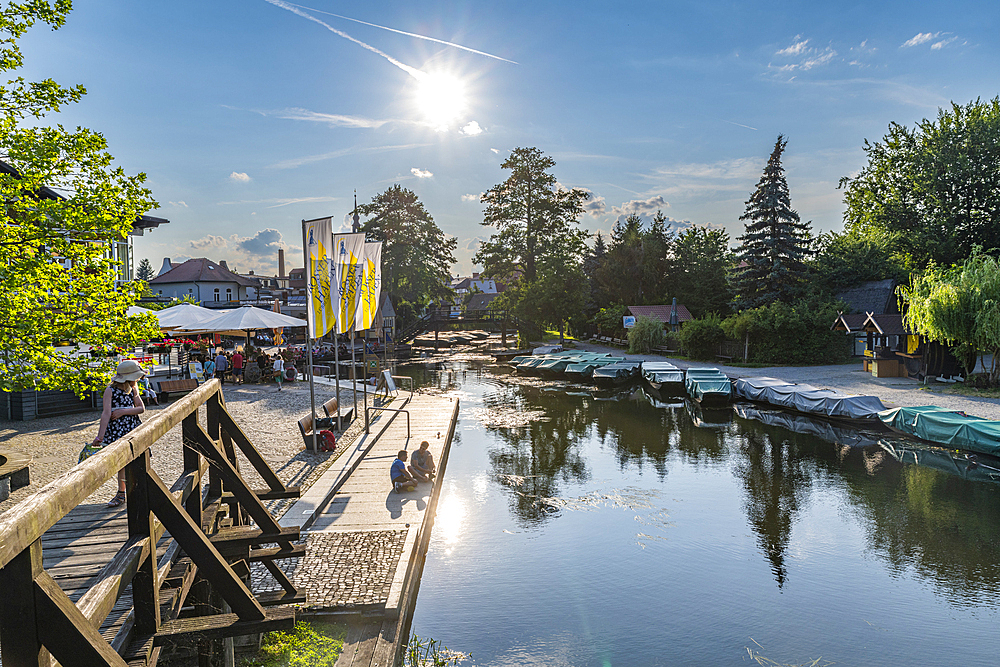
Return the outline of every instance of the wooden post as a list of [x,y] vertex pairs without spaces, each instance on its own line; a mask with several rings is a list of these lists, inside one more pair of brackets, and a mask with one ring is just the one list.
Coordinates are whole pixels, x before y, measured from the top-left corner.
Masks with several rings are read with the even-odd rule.
[[16,556],[4,567],[0,569],[0,589],[3,593],[3,602],[0,606],[0,655],[5,665],[50,667],[49,652],[42,647],[36,629],[36,612],[34,598],[34,580],[42,571],[42,546],[39,538]]
[[132,580],[132,586],[135,615],[135,632],[139,635],[151,635],[157,633],[160,623],[159,587],[157,579],[157,567],[155,527],[148,496],[148,475],[150,463],[150,450],[146,450],[126,467],[128,525],[130,537],[150,537],[150,546],[148,555],[140,561]]

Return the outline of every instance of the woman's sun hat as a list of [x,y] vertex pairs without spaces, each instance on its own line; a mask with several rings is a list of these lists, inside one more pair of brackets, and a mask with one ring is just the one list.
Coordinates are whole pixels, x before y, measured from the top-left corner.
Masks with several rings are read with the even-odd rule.
[[116,369],[116,375],[113,381],[120,383],[128,381],[136,381],[143,377],[146,373],[138,362],[134,360],[125,360],[120,362]]

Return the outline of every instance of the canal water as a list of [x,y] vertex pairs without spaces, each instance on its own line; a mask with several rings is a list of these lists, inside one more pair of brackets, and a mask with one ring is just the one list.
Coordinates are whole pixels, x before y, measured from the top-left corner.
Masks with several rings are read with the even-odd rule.
[[699,411],[693,403],[650,401],[641,390],[605,396],[561,382],[517,378],[484,360],[469,358],[400,367],[422,384],[460,397],[461,407],[411,630],[471,656],[464,665],[492,666],[797,665],[995,665],[1000,582],[1000,489],[989,466],[968,469],[968,461],[877,434],[866,434],[757,409]]

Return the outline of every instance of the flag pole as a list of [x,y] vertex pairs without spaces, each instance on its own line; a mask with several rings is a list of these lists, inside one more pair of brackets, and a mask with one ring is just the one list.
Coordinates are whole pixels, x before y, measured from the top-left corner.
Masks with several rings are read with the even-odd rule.
[[[302,218],[302,234],[304,257],[307,307],[307,334],[306,339],[311,409],[312,421],[312,448],[313,452],[318,452],[316,429],[316,412],[313,363],[312,340],[313,323],[308,321],[309,306],[311,297],[310,258],[306,235],[306,221]],[[315,312],[312,318],[315,322]]]

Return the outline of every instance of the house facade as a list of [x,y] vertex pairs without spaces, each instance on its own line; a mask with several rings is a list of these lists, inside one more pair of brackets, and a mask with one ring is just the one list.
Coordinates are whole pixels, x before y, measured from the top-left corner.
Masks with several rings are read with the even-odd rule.
[[175,299],[190,297],[200,303],[208,305],[257,299],[259,285],[256,281],[239,275],[229,270],[225,261],[217,262],[204,258],[191,259],[176,265],[166,258],[159,274],[148,283],[149,288],[156,297]]

